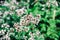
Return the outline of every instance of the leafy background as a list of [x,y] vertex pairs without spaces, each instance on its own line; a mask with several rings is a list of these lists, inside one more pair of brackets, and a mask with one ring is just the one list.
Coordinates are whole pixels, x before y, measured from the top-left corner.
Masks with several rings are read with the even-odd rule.
[[[16,0],[19,4],[18,5],[14,4],[16,7],[16,9],[12,10],[7,6],[3,5],[3,3],[0,3],[1,5],[0,6],[0,10],[3,14],[5,11],[12,11],[13,13],[13,15],[4,15],[6,16],[2,15],[4,14],[0,15],[0,21],[1,19],[0,24],[0,30],[6,30],[6,32],[8,32],[12,29],[14,29],[13,33],[10,35],[11,40],[25,40],[23,36],[25,35],[29,38],[25,39],[28,40],[30,37],[28,33],[31,32],[33,32],[34,34],[35,30],[39,30],[40,32],[40,36],[35,38],[35,40],[60,40],[60,0]],[[27,26],[31,29],[27,32],[23,31],[19,32],[16,32],[16,30],[13,26],[14,23],[18,22],[19,23],[20,22],[20,18],[23,16],[19,16],[14,13],[16,13],[15,10],[20,8],[24,7],[25,7],[27,11],[26,10],[26,14],[30,14],[32,11],[32,15],[35,16],[37,15],[35,14],[40,14],[41,16],[40,20],[38,24],[39,25],[35,25],[31,23],[31,25]],[[8,28],[2,28],[1,25],[5,23],[7,23],[11,26]],[[10,0],[5,0],[6,1],[9,3],[12,1]],[[47,4],[45,4],[49,1],[50,1],[48,6]],[[53,1],[57,1],[55,3],[52,3]],[[0,37],[1,37],[5,35],[0,35]],[[55,4],[57,2],[58,6]],[[31,28],[34,28],[32,31]],[[9,19],[6,18],[11,18]],[[3,0],[3,2],[5,1]],[[49,5],[50,5],[50,6],[49,7]],[[1,16],[2,16],[2,17],[1,18]],[[36,26],[36,27],[35,28],[35,26]],[[5,32],[5,34],[6,34],[6,33]]]

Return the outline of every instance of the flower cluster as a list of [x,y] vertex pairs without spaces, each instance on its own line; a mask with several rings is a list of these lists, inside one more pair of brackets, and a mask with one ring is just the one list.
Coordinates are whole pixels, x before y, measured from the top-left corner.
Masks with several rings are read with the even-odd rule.
[[30,37],[29,40],[35,40],[35,38],[39,38],[40,36],[41,35],[39,30],[37,30],[33,33],[31,32],[29,33]]
[[60,22],[60,14],[59,11],[60,13],[60,8],[57,6],[59,6],[58,1],[54,0],[4,0],[6,1],[1,0],[0,3],[0,40],[58,40],[60,35],[60,29],[58,28],[60,25],[59,26]]
[[[7,34],[6,34],[6,30],[2,30],[0,31],[0,35],[1,37],[0,37],[0,40],[10,40],[10,38],[8,33],[8,31]],[[5,34],[6,34],[6,35]]]
[[26,15],[21,18],[20,24],[21,26],[28,25],[30,24],[28,23],[38,24],[40,20],[40,16],[41,17],[38,13],[35,18],[32,14],[28,14],[30,15]]
[[50,0],[46,2],[46,5],[49,7],[52,5],[58,6],[58,4],[56,0],[54,0],[51,2]]
[[20,16],[26,13],[24,12],[26,11],[24,7],[20,9],[17,9],[16,12],[19,17]]

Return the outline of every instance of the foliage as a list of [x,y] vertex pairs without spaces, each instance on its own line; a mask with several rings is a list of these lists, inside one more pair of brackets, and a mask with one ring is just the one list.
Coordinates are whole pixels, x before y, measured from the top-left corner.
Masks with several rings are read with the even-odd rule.
[[[6,0],[6,6],[5,4],[4,6],[5,3],[1,4],[0,7],[0,34],[2,33],[2,36],[1,34],[0,37],[1,38],[5,37],[3,36],[7,34],[10,34],[8,35],[10,38],[10,40],[59,40],[60,36],[60,6],[59,2],[60,2],[59,0],[28,0],[30,1],[26,0],[27,1],[23,0],[17,0],[16,2],[14,1],[11,2],[11,0]],[[40,16],[41,17],[37,20],[39,20],[38,24],[37,24],[31,23],[33,22],[27,23],[30,25],[25,25],[21,26],[19,25],[22,19],[25,15],[30,15],[30,12],[34,18],[35,18],[38,13]],[[4,34],[1,32],[1,30],[5,30],[6,31],[2,31],[6,33]],[[24,14],[18,14],[22,12]],[[18,10],[18,12],[15,11]],[[20,9],[21,12],[19,12]],[[14,26],[17,25],[16,27]],[[25,20],[24,18],[23,20]]]

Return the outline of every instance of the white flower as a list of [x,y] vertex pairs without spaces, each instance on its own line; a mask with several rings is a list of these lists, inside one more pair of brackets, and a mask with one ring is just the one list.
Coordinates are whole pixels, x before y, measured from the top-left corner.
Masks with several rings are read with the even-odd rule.
[[45,4],[49,7],[50,7],[50,3],[49,1]]
[[32,37],[31,37],[27,40],[36,40]]
[[29,25],[30,21],[30,20],[25,19],[21,19],[20,21],[20,25],[23,26],[24,26],[27,25],[25,26]]
[[56,6],[58,6],[58,3],[56,1]]
[[52,4],[56,5],[57,7],[58,5],[57,1],[53,1]]
[[36,18],[34,18],[30,21],[34,24],[36,24]]
[[5,15],[9,14],[9,11],[5,11],[4,13]]
[[34,18],[30,21],[34,24],[38,24],[40,20],[36,18]]
[[5,33],[4,29],[3,31],[2,29],[0,32],[0,35],[4,35]]
[[31,22],[32,18],[34,18],[31,12],[27,17],[27,20],[28,18]]
[[22,31],[23,30],[23,26],[22,26],[18,23],[14,23],[14,27],[16,30],[17,31]]
[[13,5],[15,4],[18,5],[20,3],[15,0],[13,0],[9,3]]
[[16,0],[11,0],[10,4],[12,4],[16,3]]
[[38,36],[40,35],[40,31],[38,29],[36,32],[37,37]]
[[3,40],[3,39],[10,40],[10,38],[8,34],[8,33],[1,38]]
[[20,24],[18,23],[14,23],[13,27],[14,25],[14,28],[18,29],[20,26]]
[[9,3],[5,1],[6,2],[2,5],[7,6],[9,7],[11,5]]
[[13,10],[17,7],[15,6],[10,6],[10,9]]
[[6,17],[8,14],[11,15],[14,13],[12,11],[5,11],[3,15],[3,17]]
[[31,32],[29,32],[29,34],[32,38],[33,37],[33,33]]
[[24,14],[25,13],[25,9],[23,8],[19,9],[16,10],[18,16],[20,16]]
[[11,27],[6,23],[4,24],[2,24],[1,26],[2,28],[5,27],[6,28]]
[[25,24],[25,20],[23,19],[21,19],[20,24],[22,26],[26,25]]
[[32,17],[34,16],[31,14],[27,15],[26,15],[22,17],[20,21],[20,25],[26,26],[29,25],[30,21],[31,22],[34,24],[38,24],[40,20],[41,16],[38,14],[37,13],[36,17]]

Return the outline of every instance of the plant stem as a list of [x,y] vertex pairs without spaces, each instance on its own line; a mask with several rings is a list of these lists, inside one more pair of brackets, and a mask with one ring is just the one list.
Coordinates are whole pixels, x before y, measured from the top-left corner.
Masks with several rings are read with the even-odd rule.
[[53,20],[55,20],[56,12],[56,10],[52,11],[54,12],[53,15]]

